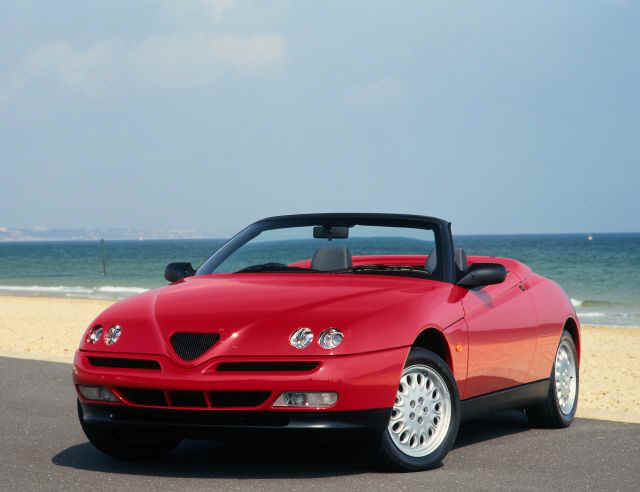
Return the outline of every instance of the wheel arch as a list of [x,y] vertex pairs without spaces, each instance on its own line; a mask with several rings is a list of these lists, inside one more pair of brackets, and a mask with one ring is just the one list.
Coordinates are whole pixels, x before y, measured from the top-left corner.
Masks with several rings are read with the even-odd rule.
[[432,351],[442,358],[447,364],[452,372],[454,372],[452,356],[449,344],[444,334],[440,330],[430,327],[423,330],[414,341],[412,347],[420,347]]
[[568,331],[571,335],[573,339],[574,343],[576,347],[578,367],[580,363],[581,353],[581,347],[580,332],[578,323],[570,316],[565,322],[563,329]]

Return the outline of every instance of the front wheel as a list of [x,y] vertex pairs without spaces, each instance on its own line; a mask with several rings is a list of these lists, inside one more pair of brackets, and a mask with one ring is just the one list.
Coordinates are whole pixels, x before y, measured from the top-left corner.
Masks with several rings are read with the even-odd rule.
[[565,330],[559,342],[553,367],[551,372],[549,394],[544,402],[527,409],[527,414],[531,424],[538,427],[557,428],[568,427],[574,419],[577,408],[579,389],[579,370],[577,362],[577,351],[573,338],[569,332]]
[[435,353],[421,348],[415,348],[411,351],[402,374],[388,425],[382,436],[380,454],[383,465],[401,471],[415,471],[429,469],[438,466],[452,447],[457,436],[460,422],[460,401],[456,383],[446,362]]

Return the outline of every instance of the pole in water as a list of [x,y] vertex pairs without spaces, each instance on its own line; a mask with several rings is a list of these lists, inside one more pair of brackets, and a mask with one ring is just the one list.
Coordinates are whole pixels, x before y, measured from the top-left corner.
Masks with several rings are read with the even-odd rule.
[[103,273],[104,276],[106,276],[106,260],[105,247],[105,243],[104,239],[101,239],[100,244],[101,254],[101,258]]

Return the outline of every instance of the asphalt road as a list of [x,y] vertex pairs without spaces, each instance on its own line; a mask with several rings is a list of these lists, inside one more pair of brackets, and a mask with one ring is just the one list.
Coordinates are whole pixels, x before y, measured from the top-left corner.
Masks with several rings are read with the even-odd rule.
[[353,449],[328,444],[310,449],[303,443],[294,448],[275,448],[268,442],[246,442],[244,451],[230,450],[215,443],[187,441],[160,463],[122,463],[103,455],[88,444],[78,424],[69,365],[0,357],[0,491],[65,490],[151,491],[158,490],[347,490],[351,491],[385,489],[404,490],[640,490],[640,425],[579,419],[567,430],[545,430],[529,429],[523,416],[515,411],[491,419],[468,424],[463,427],[455,449],[448,456],[443,467],[428,472],[399,474],[377,472]]

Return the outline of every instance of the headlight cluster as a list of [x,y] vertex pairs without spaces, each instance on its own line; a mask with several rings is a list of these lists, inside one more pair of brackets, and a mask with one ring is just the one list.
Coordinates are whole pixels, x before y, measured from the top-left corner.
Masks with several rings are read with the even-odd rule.
[[92,329],[86,339],[86,343],[93,344],[97,343],[100,339],[102,335],[103,330],[102,326],[98,325]]
[[[318,340],[318,344],[323,348],[328,350],[336,348],[338,346],[342,343],[344,336],[342,332],[335,328],[328,328],[320,333]],[[311,328],[303,327],[296,330],[290,337],[289,341],[292,346],[298,349],[303,349],[310,345],[315,337]]]
[[[104,337],[104,341],[106,345],[111,345],[117,342],[122,333],[122,327],[119,325],[114,325],[107,331]],[[102,336],[103,332],[103,326],[98,325],[91,329],[86,339],[86,343],[91,344],[95,344],[99,341]]]

